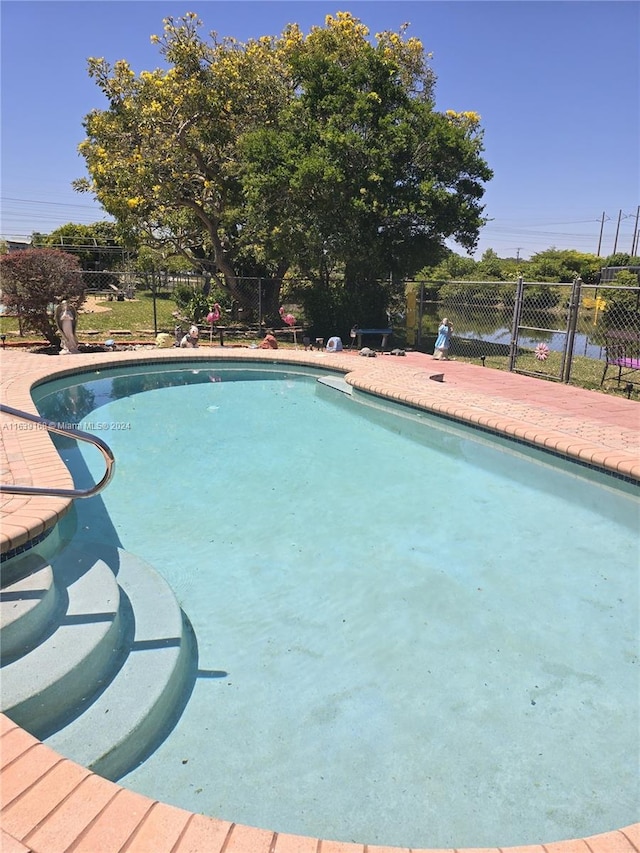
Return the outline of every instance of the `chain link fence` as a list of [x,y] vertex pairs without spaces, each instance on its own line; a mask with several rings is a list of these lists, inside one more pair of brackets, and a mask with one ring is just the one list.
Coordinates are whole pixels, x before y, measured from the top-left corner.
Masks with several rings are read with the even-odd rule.
[[[552,282],[489,281],[404,282],[396,286],[394,302],[387,312],[388,325],[393,331],[387,346],[433,352],[438,326],[445,315],[453,326],[450,357],[472,360],[493,367],[589,387],[621,388],[629,394],[640,389],[640,286],[604,281],[586,286],[579,278],[571,283]],[[186,273],[126,271],[83,271],[87,293],[105,301],[146,300],[144,319],[139,323],[149,332],[176,332],[195,321],[212,341],[237,338],[255,340],[268,328],[273,328],[283,341],[301,342],[310,332],[304,309],[304,294],[310,283],[300,280],[283,282],[262,278],[239,278],[231,294],[216,278]],[[162,324],[156,315],[156,301],[171,305],[171,313],[164,311]],[[220,315],[213,327],[205,320],[215,303]],[[313,343],[317,334],[334,335],[336,328],[313,330]],[[279,312],[282,305],[293,321],[289,327]],[[343,319],[348,328],[356,318]]]
[[[194,323],[210,342],[230,343],[236,341],[250,343],[263,338],[267,330],[272,331],[283,341],[302,342],[306,325],[304,311],[301,302],[283,300],[282,281],[257,277],[238,277],[229,288],[216,277],[193,273],[171,273],[164,271],[82,271],[87,294],[100,302],[110,302],[132,300],[147,301],[145,320],[138,320],[139,332],[171,333],[178,341]],[[301,281],[287,281],[287,293],[298,292],[308,283]],[[171,302],[172,311],[169,318],[166,310],[156,310]],[[214,323],[206,319],[211,315],[216,316]]]
[[[640,287],[610,284],[584,285],[579,278],[571,283],[524,282],[520,279],[515,282],[472,282],[462,281],[415,283],[407,302],[406,343],[426,352],[433,351],[439,323],[446,316],[454,328],[449,356],[476,360],[488,366],[591,387],[622,385],[628,394],[640,383]],[[624,370],[618,370],[620,360]]]
[[231,293],[215,277],[192,273],[175,274],[162,271],[139,272],[125,271],[82,271],[88,294],[111,300],[133,299],[138,291],[172,297],[179,306],[183,307],[184,321],[199,321],[207,315],[212,305],[218,303],[222,315],[220,323],[262,326],[266,323],[273,323],[279,312],[279,283],[270,279],[254,277],[239,277]]
[[[450,356],[480,361],[484,365],[590,387],[619,385],[630,394],[629,384],[640,387],[640,351],[640,286],[605,283],[585,285],[579,278],[572,282],[479,281],[405,282],[406,304],[396,303],[388,312],[388,325],[394,330],[388,346],[412,347],[425,352],[432,352],[440,323],[446,315],[454,328]],[[268,326],[286,327],[279,317],[283,283],[263,278],[238,278],[235,293],[230,295],[215,279],[193,274],[174,275],[163,272],[84,272],[88,291],[114,299],[134,298],[137,290],[172,296],[184,308],[174,314],[178,324],[191,322],[195,318],[204,325],[204,318],[214,302],[219,303],[221,316],[215,327],[230,336],[255,335]],[[302,339],[306,326],[303,305],[294,299],[283,307],[294,314],[295,326]],[[620,356],[632,361],[630,370],[607,369]],[[299,280],[287,282],[286,293],[301,293],[307,283]],[[208,284],[209,294],[204,297],[203,290]]]

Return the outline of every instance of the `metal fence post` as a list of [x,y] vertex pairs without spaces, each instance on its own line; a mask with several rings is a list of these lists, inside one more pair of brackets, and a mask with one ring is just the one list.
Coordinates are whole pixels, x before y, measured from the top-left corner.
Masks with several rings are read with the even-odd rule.
[[522,275],[517,278],[516,293],[514,304],[509,355],[509,371],[514,371],[516,362],[518,343],[518,330],[522,312],[524,287]]
[[154,334],[156,337],[158,333],[157,312],[157,278],[161,274],[154,268],[152,272],[152,298],[153,316]]
[[561,380],[569,384],[572,364],[574,343],[580,301],[582,280],[579,276],[574,279],[568,308],[567,328],[565,348],[561,370]]

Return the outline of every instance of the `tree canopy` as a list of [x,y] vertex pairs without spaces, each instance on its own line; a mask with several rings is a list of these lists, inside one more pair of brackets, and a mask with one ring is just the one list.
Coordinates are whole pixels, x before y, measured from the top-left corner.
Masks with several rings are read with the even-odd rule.
[[83,270],[101,270],[110,269],[122,265],[125,255],[125,248],[119,234],[117,224],[107,221],[90,224],[66,223],[48,234],[36,232],[32,235],[32,246],[57,248],[77,257]]
[[376,280],[412,274],[443,256],[445,240],[451,237],[470,252],[476,244],[483,220],[483,184],[493,176],[484,159],[479,115],[435,110],[435,78],[420,40],[408,36],[407,27],[371,36],[365,24],[347,12],[340,12],[306,34],[292,23],[278,36],[266,36],[244,43],[212,33],[204,40],[196,14],[165,19],[163,35],[153,37],[167,67],[135,74],[125,59],[111,65],[104,59],[89,59],[89,72],[108,100],[108,108],[91,112],[85,119],[86,139],[79,145],[90,177],[76,182],[77,189],[92,191],[107,211],[115,217],[124,233],[188,258],[203,271],[221,275],[233,298],[242,299],[237,280],[242,274],[281,278],[291,269],[325,289],[332,274],[340,273],[346,287],[364,293]]

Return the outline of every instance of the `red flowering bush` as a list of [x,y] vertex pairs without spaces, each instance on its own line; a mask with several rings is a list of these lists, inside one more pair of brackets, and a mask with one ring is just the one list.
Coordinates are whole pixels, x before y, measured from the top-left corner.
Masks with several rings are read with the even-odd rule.
[[39,332],[52,345],[59,345],[60,338],[53,314],[54,306],[64,299],[77,311],[85,301],[85,288],[78,258],[59,250],[43,248],[20,250],[8,253],[0,257],[0,279],[2,291],[1,301],[8,308],[19,313],[23,330]]

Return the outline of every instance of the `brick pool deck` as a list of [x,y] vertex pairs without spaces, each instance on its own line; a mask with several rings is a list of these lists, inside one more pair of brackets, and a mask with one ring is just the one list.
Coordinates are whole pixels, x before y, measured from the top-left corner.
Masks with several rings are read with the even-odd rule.
[[[454,361],[438,362],[425,354],[411,353],[404,357],[361,358],[350,352],[334,354],[288,350],[263,351],[232,347],[202,347],[197,350],[145,350],[52,357],[7,349],[0,351],[0,400],[10,406],[36,413],[29,391],[33,384],[52,375],[132,362],[208,358],[298,362],[322,369],[343,371],[352,386],[537,445],[640,483],[640,406],[621,395],[594,392]],[[300,853],[400,853],[398,848],[320,840],[239,825],[227,819],[208,818],[143,797],[104,779],[54,752],[0,714],[0,850],[4,853],[66,853],[73,850],[94,853]],[[18,428],[18,422],[3,414],[0,456],[2,482],[71,488],[71,479],[44,430]],[[3,554],[27,543],[56,523],[70,507],[65,498],[5,496],[2,503],[0,542]],[[640,853],[640,822],[587,838],[507,848],[514,853]],[[428,850],[428,837],[420,851]]]

